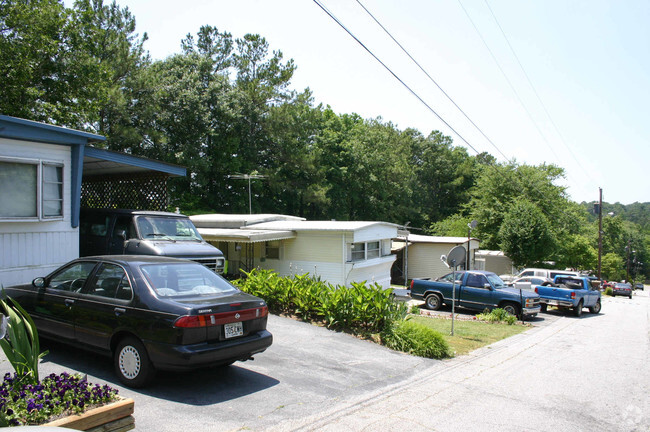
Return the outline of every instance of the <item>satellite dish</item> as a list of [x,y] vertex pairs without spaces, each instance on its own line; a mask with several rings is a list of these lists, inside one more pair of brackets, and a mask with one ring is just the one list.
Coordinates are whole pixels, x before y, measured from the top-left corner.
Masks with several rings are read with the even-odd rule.
[[462,266],[465,262],[466,256],[466,250],[464,246],[460,245],[455,247],[450,250],[447,256],[447,264],[452,267]]

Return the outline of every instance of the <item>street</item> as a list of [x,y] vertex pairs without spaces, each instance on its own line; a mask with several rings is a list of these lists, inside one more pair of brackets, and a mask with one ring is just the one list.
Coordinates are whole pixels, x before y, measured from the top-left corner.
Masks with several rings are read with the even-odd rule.
[[[411,357],[344,334],[285,318],[271,316],[268,326],[275,339],[273,346],[250,362],[238,363],[231,367],[183,374],[160,373],[152,386],[143,390],[133,390],[119,386],[109,359],[73,350],[54,342],[43,342],[43,348],[51,350],[41,366],[41,375],[62,371],[87,373],[90,382],[106,383],[120,389],[120,394],[135,399],[136,430],[174,431],[200,428],[222,431],[251,430],[292,431],[296,430],[409,431],[501,430],[570,431],[650,431],[650,339],[650,299],[647,291],[637,291],[633,299],[605,297],[600,315],[585,314],[579,319],[552,309],[535,320],[530,330],[462,357],[441,361]],[[2,355],[1,372],[11,371],[11,367]]]

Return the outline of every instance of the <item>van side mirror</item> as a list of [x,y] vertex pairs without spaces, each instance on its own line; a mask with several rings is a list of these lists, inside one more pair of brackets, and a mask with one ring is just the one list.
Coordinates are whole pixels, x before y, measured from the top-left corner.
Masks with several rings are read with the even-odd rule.
[[115,231],[115,236],[118,237],[122,238],[123,241],[126,241],[126,231],[122,229],[120,229]]

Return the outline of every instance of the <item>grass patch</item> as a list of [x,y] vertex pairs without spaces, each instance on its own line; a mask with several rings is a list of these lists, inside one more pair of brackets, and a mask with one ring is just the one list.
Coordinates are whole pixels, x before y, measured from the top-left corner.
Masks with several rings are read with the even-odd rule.
[[464,355],[472,351],[527,330],[529,327],[522,325],[511,325],[503,323],[490,323],[475,321],[456,320],[454,323],[454,336],[450,336],[451,330],[451,320],[447,319],[428,317],[413,317],[412,320],[428,327],[442,334],[450,348],[450,352],[455,356]]

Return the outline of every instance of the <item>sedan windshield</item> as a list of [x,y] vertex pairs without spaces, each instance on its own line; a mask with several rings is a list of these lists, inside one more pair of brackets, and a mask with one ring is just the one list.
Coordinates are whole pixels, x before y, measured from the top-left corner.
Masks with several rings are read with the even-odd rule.
[[173,217],[157,216],[138,216],[137,223],[140,234],[143,239],[182,240],[192,240],[201,241],[202,239],[195,227],[189,219]]
[[240,291],[223,278],[200,264],[188,262],[188,263],[147,264],[140,267],[143,274],[151,287],[155,290],[158,295],[168,297],[195,295],[229,295]]

